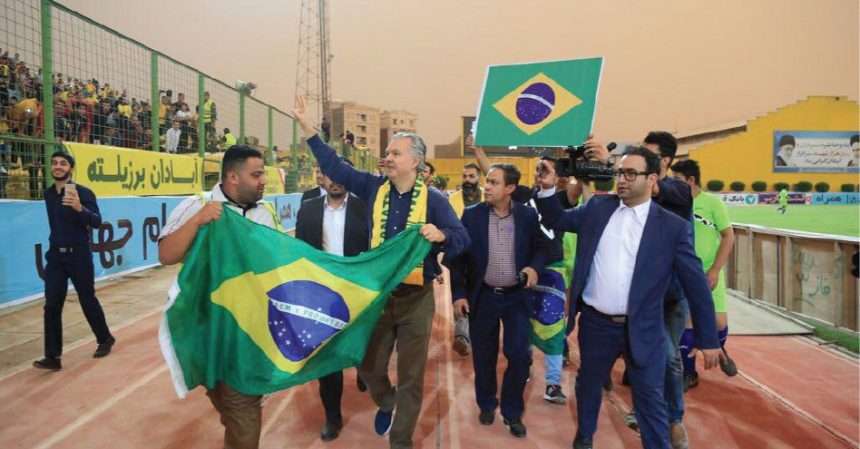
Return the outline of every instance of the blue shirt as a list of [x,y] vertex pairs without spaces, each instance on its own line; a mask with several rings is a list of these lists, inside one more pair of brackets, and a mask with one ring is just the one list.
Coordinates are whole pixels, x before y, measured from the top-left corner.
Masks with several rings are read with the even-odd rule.
[[[335,151],[315,135],[308,142],[322,173],[363,200],[371,210],[380,187],[388,178],[357,170],[340,160]],[[428,201],[426,222],[433,224],[447,237],[439,249],[431,250],[424,262],[424,280],[428,281],[434,278],[435,255],[439,252],[444,252],[446,264],[468,247],[470,240],[465,229],[446,199],[439,191],[431,187],[428,191]],[[410,210],[412,190],[402,193],[392,188],[389,195],[389,216],[385,228],[387,238],[393,237],[405,228]],[[372,214],[368,214],[369,229],[372,229]]]
[[51,246],[88,246],[91,239],[91,229],[99,227],[102,221],[95,194],[89,189],[77,183],[76,187],[82,207],[81,212],[77,212],[69,206],[62,205],[62,200],[65,193],[65,187],[58,193],[53,185],[45,190],[44,194],[50,229],[49,241]]

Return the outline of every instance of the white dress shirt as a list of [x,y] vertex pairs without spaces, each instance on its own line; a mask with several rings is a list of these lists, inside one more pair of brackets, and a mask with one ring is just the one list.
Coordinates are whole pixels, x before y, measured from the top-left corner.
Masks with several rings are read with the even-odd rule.
[[326,195],[324,202],[323,230],[322,239],[322,244],[324,251],[341,256],[344,256],[344,243],[345,225],[347,201],[350,194],[346,194],[343,201],[340,206],[335,208],[330,205],[330,196]]
[[611,216],[600,238],[582,296],[584,302],[600,312],[611,315],[627,315],[631,284],[639,247],[651,204],[650,200],[631,208],[621,203]]

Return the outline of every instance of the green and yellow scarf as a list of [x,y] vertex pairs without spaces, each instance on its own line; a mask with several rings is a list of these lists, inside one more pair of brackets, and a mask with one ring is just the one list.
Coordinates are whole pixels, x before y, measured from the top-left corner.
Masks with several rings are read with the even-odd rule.
[[[389,215],[389,198],[392,187],[391,181],[388,180],[380,186],[373,204],[373,225],[371,237],[371,249],[380,245],[387,239],[386,228]],[[407,220],[406,227],[425,225],[428,205],[428,190],[419,176],[412,190],[410,210]],[[403,282],[412,285],[424,286],[423,273],[423,264],[417,266],[407,277]]]

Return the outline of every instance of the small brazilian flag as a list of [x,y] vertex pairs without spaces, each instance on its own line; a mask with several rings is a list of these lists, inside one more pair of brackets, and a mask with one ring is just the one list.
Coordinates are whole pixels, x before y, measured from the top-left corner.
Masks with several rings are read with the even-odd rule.
[[602,67],[602,58],[508,65],[497,65],[488,67],[481,102],[478,113],[475,143],[480,146],[530,146],[555,147],[580,144],[585,141],[592,128]]
[[528,303],[531,324],[530,341],[545,354],[552,355],[562,354],[566,335],[565,302],[566,297],[565,280],[561,273],[563,268],[559,266],[558,268],[548,267],[539,274],[538,284],[528,291],[529,296]]
[[389,294],[430,251],[430,243],[414,228],[410,228],[371,251],[349,258],[324,253],[295,238],[245,219],[225,207],[221,218],[200,229],[175,283],[170,289],[168,305],[160,329],[159,340],[178,395],[182,397],[199,384],[210,388],[223,381],[239,392],[252,395],[270,393],[306,382],[360,363],[365,353],[367,344]]

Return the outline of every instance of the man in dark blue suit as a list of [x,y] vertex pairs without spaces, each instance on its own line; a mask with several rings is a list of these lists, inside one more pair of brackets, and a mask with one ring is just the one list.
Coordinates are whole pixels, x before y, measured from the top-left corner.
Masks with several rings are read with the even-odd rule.
[[[484,193],[485,202],[467,208],[463,213],[462,222],[469,235],[471,243],[456,261],[452,270],[454,307],[459,314],[469,316],[475,381],[476,400],[480,410],[479,420],[482,425],[492,425],[496,407],[500,405],[504,422],[515,437],[526,437],[526,428],[522,421],[524,406],[523,394],[530,366],[529,341],[530,323],[526,289],[536,285],[539,271],[545,266],[549,242],[541,231],[536,211],[511,199],[521,175],[515,166],[508,164],[494,164],[488,171]],[[504,328],[503,351],[508,361],[501,388],[501,404],[497,398],[496,368],[498,359],[500,322]]]
[[[668,449],[670,445],[667,410],[664,397],[664,387],[667,355],[665,348],[667,336],[664,324],[664,298],[674,273],[689,298],[698,347],[703,348],[706,370],[716,366],[719,356],[719,346],[708,284],[690,240],[690,223],[652,202],[651,196],[660,171],[660,159],[644,147],[630,148],[621,160],[616,175],[618,195],[597,196],[581,207],[563,212],[551,186],[546,185],[539,195],[538,206],[545,224],[558,232],[577,232],[578,248],[572,283],[570,316],[574,316],[578,304],[581,310],[579,334],[580,368],[576,382],[578,426],[574,449],[591,448],[602,397],[602,386],[616,358],[623,354],[626,359],[643,446],[647,449]],[[548,176],[554,172],[551,164],[543,164]]]

